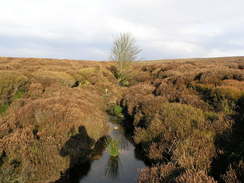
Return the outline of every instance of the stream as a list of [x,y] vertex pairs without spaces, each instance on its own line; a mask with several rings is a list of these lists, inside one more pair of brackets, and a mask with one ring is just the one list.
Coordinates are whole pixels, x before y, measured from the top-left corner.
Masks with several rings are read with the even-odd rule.
[[82,177],[79,181],[81,183],[131,183],[136,182],[137,177],[139,169],[145,167],[144,161],[138,159],[136,154],[134,145],[129,141],[125,134],[123,127],[116,123],[112,122],[109,123],[110,129],[109,136],[113,139],[119,140],[120,144],[120,153],[118,157],[113,157],[109,155],[105,147],[100,156],[97,157],[97,159],[93,160],[86,175]]

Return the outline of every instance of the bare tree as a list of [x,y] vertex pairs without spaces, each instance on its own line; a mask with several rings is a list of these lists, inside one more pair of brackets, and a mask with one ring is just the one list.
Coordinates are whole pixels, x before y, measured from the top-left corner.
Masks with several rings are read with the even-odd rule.
[[112,49],[112,53],[111,56],[113,61],[117,62],[117,66],[119,77],[123,77],[123,75],[125,75],[129,67],[133,61],[137,60],[138,54],[142,51],[136,46],[136,42],[132,35],[128,33],[121,33],[119,37],[114,41]]

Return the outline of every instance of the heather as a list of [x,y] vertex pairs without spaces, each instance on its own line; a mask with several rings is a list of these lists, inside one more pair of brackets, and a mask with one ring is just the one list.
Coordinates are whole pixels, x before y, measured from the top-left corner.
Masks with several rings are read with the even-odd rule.
[[[244,119],[244,58],[240,57],[229,57],[231,58],[195,59],[155,61],[134,62],[127,71],[126,84],[122,84],[117,75],[115,64],[111,62],[77,61],[67,60],[21,58],[0,58],[0,182],[54,182],[60,179],[60,176],[81,162],[85,162],[89,159],[95,159],[101,156],[100,143],[109,133],[108,119],[110,115],[116,116],[137,149],[141,154],[140,159],[144,161],[147,167],[139,171],[137,181],[143,183],[173,182],[182,183],[220,182],[231,183],[244,181],[243,145]],[[117,148],[110,142],[111,147],[107,147],[107,151],[117,154]]]

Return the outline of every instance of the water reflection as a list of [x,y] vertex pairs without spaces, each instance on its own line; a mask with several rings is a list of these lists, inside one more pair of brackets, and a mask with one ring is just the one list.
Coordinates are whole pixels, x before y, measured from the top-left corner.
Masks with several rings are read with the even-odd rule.
[[[137,173],[139,168],[145,167],[144,162],[138,159],[139,155],[136,154],[135,147],[126,137],[122,128],[119,125],[119,128],[114,128],[114,124],[112,124],[111,129],[109,136],[104,137],[100,139],[96,142],[88,136],[86,131],[84,127],[80,127],[79,133],[71,137],[65,144],[61,150],[60,153],[61,156],[70,156],[70,168],[61,174],[61,178],[54,183],[109,183],[136,182]],[[110,139],[112,138],[118,140],[120,143],[120,152],[119,156],[115,157],[110,156],[106,151],[106,142],[108,138]]]
[[83,177],[87,176],[91,168],[91,163],[92,165],[93,160],[99,159],[101,158],[105,148],[105,141],[107,137],[104,137],[100,138],[95,144],[95,140],[94,140],[88,136],[87,132],[84,126],[80,126],[79,129],[79,133],[70,137],[70,138],[61,149],[60,151],[60,155],[64,157],[69,156],[70,160],[70,164],[69,167],[71,167],[64,172],[61,172],[61,176],[60,179],[56,180],[55,183],[78,183]]
[[[88,136],[87,132],[84,126],[80,126],[79,129],[79,133],[70,137],[70,138],[65,144],[60,151],[60,155],[64,157],[67,156],[71,157],[70,158],[70,167],[72,167],[76,165],[81,163],[83,160],[88,158],[91,152],[92,146],[94,146],[95,142],[95,140],[94,140]],[[82,157],[84,158],[81,158]]]
[[118,156],[116,157],[110,156],[107,162],[107,168],[106,166],[105,176],[109,177],[113,179],[117,178],[119,175],[119,169],[121,168],[121,164],[120,157]]

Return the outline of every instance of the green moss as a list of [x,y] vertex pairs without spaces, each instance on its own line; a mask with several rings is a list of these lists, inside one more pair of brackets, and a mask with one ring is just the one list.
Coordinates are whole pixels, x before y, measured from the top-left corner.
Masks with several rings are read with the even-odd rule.
[[17,72],[11,71],[0,71],[0,100],[4,101],[3,102],[3,103],[7,103],[12,102],[8,100],[14,97],[13,96],[17,93],[17,95],[21,95],[19,94],[21,93],[16,91],[21,91],[25,86],[27,84],[28,78],[21,74]]
[[4,114],[7,110],[9,106],[9,104],[2,104],[0,107],[0,114]]
[[12,98],[14,100],[22,98],[24,96],[25,92],[24,90],[18,90],[14,95]]

